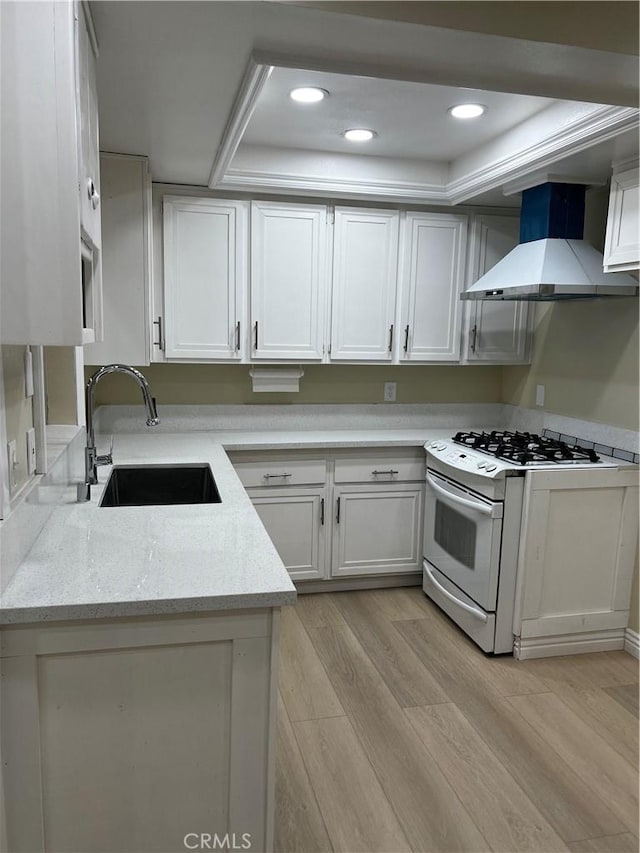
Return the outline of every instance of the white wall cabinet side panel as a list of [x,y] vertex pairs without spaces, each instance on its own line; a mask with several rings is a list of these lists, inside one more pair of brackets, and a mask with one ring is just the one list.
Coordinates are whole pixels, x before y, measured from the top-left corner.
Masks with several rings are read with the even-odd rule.
[[78,112],[79,158],[79,177],[81,224],[84,234],[94,247],[101,248],[101,191],[98,112],[97,75],[97,46],[95,42],[92,22],[89,17],[88,4],[79,2],[76,6],[76,67]]
[[241,357],[242,344],[239,326],[241,311],[240,307],[245,283],[244,254],[246,250],[245,207],[242,203],[203,199],[164,197],[164,289],[166,338],[165,351],[167,359],[213,360],[217,359],[234,360]]
[[297,488],[292,486],[282,489],[249,489],[248,494],[287,570],[294,580],[321,579],[326,576],[325,534],[327,522],[326,492],[324,488]]
[[[497,301],[479,300],[466,303],[469,311],[468,323],[467,356],[468,361],[500,363],[529,363],[531,356],[531,324],[535,313],[528,301]],[[479,215],[474,218],[471,230],[469,276],[468,285],[472,284],[514,248],[519,243],[519,221],[518,217],[485,215]]]
[[149,305],[151,281],[151,179],[147,157],[141,157],[107,153],[101,155],[102,262],[103,316],[103,342],[84,346],[85,363],[98,365],[116,362],[135,365],[149,365]]
[[335,213],[333,260],[333,285],[331,321],[331,360],[364,360],[387,361],[392,360],[395,304],[397,281],[399,213],[394,211],[368,210],[345,208],[336,208]]
[[0,4],[1,103],[0,128],[2,140],[0,213],[2,221],[0,253],[0,310],[2,343],[13,344],[78,345],[83,343],[83,314],[80,272],[80,238],[75,89],[74,9],[72,4],[49,2]]
[[408,213],[406,219],[405,251],[403,283],[404,303],[400,345],[402,361],[458,361],[460,357],[460,335],[462,304],[459,296],[464,284],[467,225],[467,217],[448,214],[430,214]]
[[612,176],[605,242],[604,257],[604,271],[640,270],[640,171],[637,167],[615,172]]
[[251,202],[251,291],[252,359],[269,359],[321,360],[323,356],[323,318],[326,287],[326,206],[294,205],[266,202]]
[[334,519],[332,577],[418,572],[422,565],[423,484],[382,484],[377,487],[369,485],[342,485],[334,487]]

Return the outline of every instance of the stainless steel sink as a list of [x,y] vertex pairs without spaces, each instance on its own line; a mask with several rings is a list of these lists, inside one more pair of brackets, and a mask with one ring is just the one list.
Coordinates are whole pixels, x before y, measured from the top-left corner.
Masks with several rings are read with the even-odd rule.
[[101,507],[220,503],[221,499],[209,465],[197,463],[178,465],[124,465],[114,466],[100,502]]

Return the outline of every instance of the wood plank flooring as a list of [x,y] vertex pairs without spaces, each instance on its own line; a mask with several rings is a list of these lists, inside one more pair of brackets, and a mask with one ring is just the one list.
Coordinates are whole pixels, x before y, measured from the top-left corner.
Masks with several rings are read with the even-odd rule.
[[638,662],[623,651],[526,661],[485,656],[418,588],[395,589],[300,595],[296,607],[283,609],[276,784],[275,853],[411,851],[419,853],[504,851],[596,853],[638,853]]

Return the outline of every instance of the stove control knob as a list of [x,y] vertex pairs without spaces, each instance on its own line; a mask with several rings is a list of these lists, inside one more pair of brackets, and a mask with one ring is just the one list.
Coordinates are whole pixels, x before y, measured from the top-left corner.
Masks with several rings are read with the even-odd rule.
[[487,464],[486,467],[487,472],[491,472],[495,470],[496,470],[497,466],[495,463],[490,463],[492,464]]
[[487,461],[481,461],[477,463],[477,467],[480,469],[486,468],[487,466]]
[[440,443],[437,449],[440,451],[442,451],[446,449],[446,444],[442,443]]
[[431,449],[437,449],[438,447],[438,442],[434,441],[429,445]]

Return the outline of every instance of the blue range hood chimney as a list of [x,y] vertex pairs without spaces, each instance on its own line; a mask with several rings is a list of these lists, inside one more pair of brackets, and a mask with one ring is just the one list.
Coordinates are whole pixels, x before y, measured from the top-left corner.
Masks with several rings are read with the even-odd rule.
[[582,239],[583,235],[586,187],[582,185],[550,182],[523,190],[520,227],[520,244],[460,296],[464,300],[487,299],[548,301],[609,296],[638,296],[638,281],[627,273],[603,273],[603,255]]

